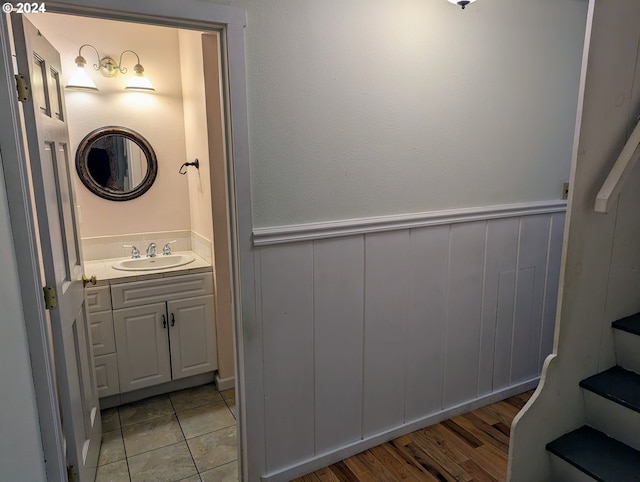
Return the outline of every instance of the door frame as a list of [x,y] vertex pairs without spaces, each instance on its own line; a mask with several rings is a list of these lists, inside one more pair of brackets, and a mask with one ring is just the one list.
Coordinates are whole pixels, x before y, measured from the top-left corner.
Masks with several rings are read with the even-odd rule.
[[[255,280],[252,240],[252,227],[244,37],[246,14],[243,9],[195,0],[182,0],[178,2],[159,2],[152,0],[69,0],[47,2],[46,7],[49,12],[191,29],[220,32],[222,60],[225,131],[227,142],[227,182],[229,190],[229,207],[236,386],[238,405],[240,480],[259,478],[264,459],[262,424],[262,400],[252,395],[261,393],[261,376],[245,377],[245,368],[250,375],[252,367],[259,367],[261,356],[261,337],[256,325]],[[6,14],[0,18],[0,141],[15,251],[20,275],[20,284],[38,412],[47,479],[53,481],[66,480],[66,466],[52,353],[42,291],[39,257],[27,168],[28,158],[24,148],[10,47],[12,43]],[[246,377],[251,382],[245,387]]]

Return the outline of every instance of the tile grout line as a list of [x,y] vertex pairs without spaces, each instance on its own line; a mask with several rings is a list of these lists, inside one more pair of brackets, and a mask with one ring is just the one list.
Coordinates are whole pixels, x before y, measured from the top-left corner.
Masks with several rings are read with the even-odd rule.
[[124,455],[124,459],[127,469],[127,473],[129,481],[130,482],[132,481],[132,477],[130,467],[129,461],[129,457],[127,453],[127,450],[124,438],[124,432],[123,427],[122,420],[120,416],[120,407],[115,407],[119,426],[120,434],[122,439],[122,443]]
[[175,408],[173,401],[169,395],[170,403],[174,410],[174,415],[177,421],[184,439],[184,442],[186,446],[194,466],[197,475],[201,480],[200,472],[198,467],[194,456],[189,445],[188,440],[185,433],[179,418],[178,417],[178,413]]

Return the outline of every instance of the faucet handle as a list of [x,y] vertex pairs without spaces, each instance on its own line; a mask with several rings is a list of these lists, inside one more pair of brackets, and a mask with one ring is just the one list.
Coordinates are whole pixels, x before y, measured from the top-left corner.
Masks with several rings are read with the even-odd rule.
[[123,248],[131,248],[131,257],[134,258],[140,258],[140,252],[136,246],[132,245],[125,244],[124,243]]
[[151,242],[148,246],[146,252],[146,256],[149,257],[155,257],[156,255],[156,244],[155,242]]
[[166,243],[163,248],[163,255],[165,255],[166,256],[171,254],[171,249],[170,245],[177,242],[177,240],[173,240]]

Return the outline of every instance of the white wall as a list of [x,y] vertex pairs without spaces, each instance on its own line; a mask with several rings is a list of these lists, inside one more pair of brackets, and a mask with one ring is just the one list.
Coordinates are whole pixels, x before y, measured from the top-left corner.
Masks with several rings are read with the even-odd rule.
[[3,478],[33,482],[45,481],[44,460],[39,431],[39,426],[24,318],[21,302],[18,273],[9,218],[4,177],[0,175],[0,274],[0,305],[2,309],[0,324],[3,333],[0,337],[0,384],[2,391],[0,398],[0,423],[2,435],[0,439],[0,472]]
[[246,44],[254,226],[259,227],[529,201],[559,199],[563,181],[568,181],[587,0],[480,0],[463,11],[445,0],[334,0],[301,2],[297,0],[223,0],[216,2],[247,8]]
[[[79,143],[88,133],[99,127],[114,125],[128,127],[138,132],[150,142],[158,158],[158,175],[152,188],[141,197],[128,202],[115,202],[102,199],[88,191],[76,176],[75,190],[81,218],[80,232],[82,237],[107,236],[126,234],[190,229],[189,196],[186,176],[178,175],[178,169],[186,159],[178,32],[174,29],[53,14],[41,15],[30,15],[29,19],[60,52],[63,70],[62,78],[64,83],[75,70],[75,61],[80,45],[87,43],[94,45],[102,56],[112,56],[117,63],[122,50],[129,49],[137,51],[146,74],[154,84],[156,93],[124,92],[128,75],[119,75],[114,79],[105,78],[90,68],[96,61],[96,54],[88,47],[81,52],[87,60],[87,69],[100,91],[94,92],[65,91],[72,160]],[[122,61],[131,73],[136,60],[134,55],[127,54]]]
[[209,240],[213,241],[213,229],[211,211],[211,193],[209,147],[209,137],[208,133],[202,47],[202,32],[179,30],[178,35],[179,42],[180,68],[183,98],[186,159],[191,162],[198,158],[201,167],[197,170],[193,167],[187,168],[187,175],[189,194],[190,222],[192,230]]
[[213,243],[215,292],[216,336],[218,347],[218,374],[221,379],[231,380],[234,376],[234,352],[231,293],[231,282],[226,179],[226,158],[221,99],[221,87],[219,38],[217,34],[180,30],[179,35],[187,159],[191,161],[196,158],[200,161],[200,169],[188,168],[191,229]]

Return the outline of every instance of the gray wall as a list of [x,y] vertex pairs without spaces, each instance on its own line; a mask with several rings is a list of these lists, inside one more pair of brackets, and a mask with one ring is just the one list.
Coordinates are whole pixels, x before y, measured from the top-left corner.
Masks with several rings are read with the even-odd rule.
[[[258,227],[450,208],[557,199],[561,184],[568,176],[586,3],[582,0],[480,0],[463,12],[443,0],[329,0],[316,2],[293,0],[227,0],[219,2],[247,8],[249,22],[246,32],[254,223]],[[21,473],[27,481],[43,479],[36,414],[13,253],[0,257],[2,322],[11,328],[0,339],[0,352],[11,372],[3,371],[2,424],[13,437],[0,440],[0,465],[3,473]],[[6,211],[4,186],[0,185],[0,247],[12,246]],[[272,464],[274,469],[287,463],[281,459]],[[294,454],[293,464],[308,454]]]
[[562,183],[568,180],[587,4],[586,0],[480,0],[463,11],[445,0],[269,0],[223,0],[227,4],[247,8],[246,38],[254,225],[260,227],[474,206],[559,199]]
[[4,435],[0,439],[0,474],[8,479],[38,482],[44,480],[44,463],[39,432],[39,425],[35,402],[35,396],[25,326],[25,321],[22,309],[18,275],[8,210],[4,177],[0,174],[0,274],[0,325],[2,332],[0,339],[0,384],[2,391],[0,398],[0,426]]

